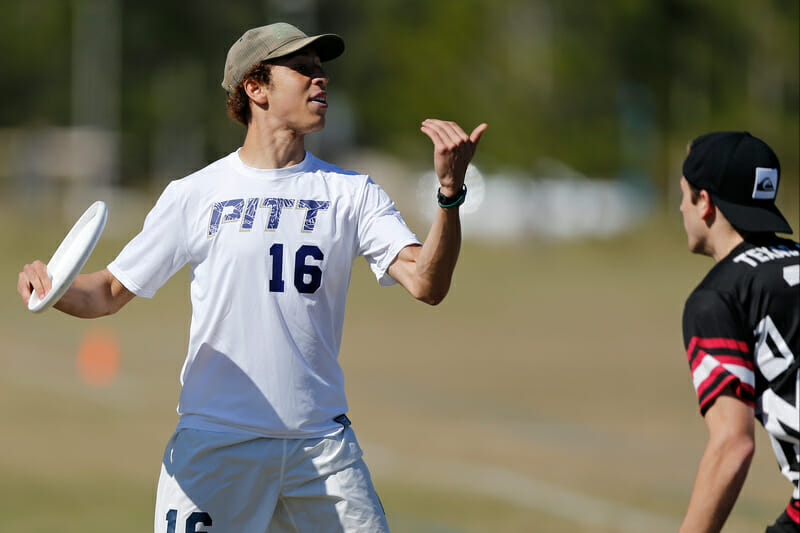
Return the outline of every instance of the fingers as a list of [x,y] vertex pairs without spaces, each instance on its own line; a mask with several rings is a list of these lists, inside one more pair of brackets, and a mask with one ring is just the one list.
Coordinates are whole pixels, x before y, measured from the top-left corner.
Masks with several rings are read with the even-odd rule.
[[426,133],[437,145],[452,147],[470,141],[469,136],[463,131],[459,125],[454,122],[431,119],[426,119],[422,124],[422,131]]
[[481,136],[488,126],[484,124],[478,125],[469,136],[456,122],[434,119],[427,119],[422,122],[421,130],[434,142],[434,169],[442,187],[448,191],[458,191],[463,184],[468,166],[475,152],[477,143]]
[[424,121],[421,130],[423,132],[432,140],[435,146],[439,146],[443,144],[443,140],[439,134],[438,129],[432,127],[425,124],[428,121]]
[[17,288],[18,292],[22,298],[26,305],[27,305],[31,295],[31,286],[28,282],[23,272],[20,272],[18,278],[18,283]]
[[426,119],[422,124],[421,130],[428,135],[438,148],[447,149],[452,149],[460,145],[469,143],[473,151],[484,132],[488,127],[487,123],[482,123],[474,129],[469,136],[464,131],[457,123],[450,121],[443,121],[435,119]]
[[19,273],[17,286],[18,292],[27,305],[27,303],[33,291],[35,291],[39,298],[43,298],[49,291],[51,287],[51,281],[47,273],[47,269],[45,264],[38,260],[30,264],[25,265],[22,272]]

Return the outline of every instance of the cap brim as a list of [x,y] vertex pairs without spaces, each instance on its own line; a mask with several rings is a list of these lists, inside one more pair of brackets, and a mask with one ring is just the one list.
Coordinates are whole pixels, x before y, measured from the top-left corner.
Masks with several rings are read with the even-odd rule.
[[335,34],[322,34],[320,35],[294,40],[276,49],[264,59],[274,59],[286,56],[312,45],[323,62],[334,59],[342,54],[345,48],[343,39],[339,36]]
[[770,232],[792,234],[792,229],[788,222],[778,209],[773,203],[746,206],[730,202],[720,198],[715,194],[711,194],[714,204],[718,206],[727,220],[738,230],[749,232]]

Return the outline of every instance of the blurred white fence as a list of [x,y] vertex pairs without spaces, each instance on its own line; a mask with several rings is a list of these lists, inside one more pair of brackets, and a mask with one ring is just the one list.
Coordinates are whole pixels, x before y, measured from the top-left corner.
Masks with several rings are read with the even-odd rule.
[[[483,175],[474,165],[470,165],[466,180],[468,191],[466,202],[461,208],[463,233],[465,237],[496,241],[506,241],[528,236],[535,236],[552,239],[565,239],[587,237],[603,238],[633,230],[649,215],[653,207],[652,190],[639,182],[584,177],[559,164],[552,173],[528,176],[517,173]],[[437,205],[431,200],[439,183],[432,171],[420,176],[417,188],[417,205],[422,216],[431,221]]]

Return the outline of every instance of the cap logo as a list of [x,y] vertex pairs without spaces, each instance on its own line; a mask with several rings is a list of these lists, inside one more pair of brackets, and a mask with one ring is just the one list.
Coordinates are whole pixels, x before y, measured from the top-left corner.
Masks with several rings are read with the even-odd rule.
[[755,199],[761,199],[774,200],[776,196],[778,181],[778,172],[776,168],[770,168],[756,167],[755,180],[752,198]]

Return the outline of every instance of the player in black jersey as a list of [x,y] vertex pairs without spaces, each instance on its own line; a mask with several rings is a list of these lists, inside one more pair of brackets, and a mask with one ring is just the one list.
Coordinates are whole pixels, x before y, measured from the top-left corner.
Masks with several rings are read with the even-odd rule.
[[766,528],[766,533],[800,533],[800,353],[800,244],[774,235],[793,232],[775,204],[780,170],[777,156],[764,142],[745,132],[714,132],[693,140],[683,166],[681,210],[691,252],[710,256],[717,263],[687,299],[683,317],[684,341],[699,404],[710,434],[698,471],[681,532],[720,531],[734,504],[748,472],[754,449],[754,416],[768,432],[782,473],[795,485],[791,500],[775,524]]

